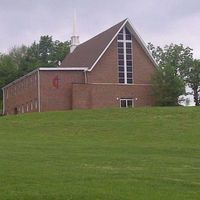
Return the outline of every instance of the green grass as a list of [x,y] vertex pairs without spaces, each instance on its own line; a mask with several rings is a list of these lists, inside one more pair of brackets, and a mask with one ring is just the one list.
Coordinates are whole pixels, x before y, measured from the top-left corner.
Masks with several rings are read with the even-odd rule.
[[177,107],[175,108],[151,108],[129,109],[95,110],[31,114],[5,117],[0,117],[0,199],[5,200],[55,200],[159,200],[196,200],[200,198],[200,108],[189,108]]

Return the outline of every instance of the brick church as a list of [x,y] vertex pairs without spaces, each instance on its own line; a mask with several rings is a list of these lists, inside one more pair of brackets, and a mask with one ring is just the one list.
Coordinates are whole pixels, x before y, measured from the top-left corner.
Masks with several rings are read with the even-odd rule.
[[91,109],[102,108],[152,106],[155,101],[152,92],[151,78],[157,67],[156,63],[143,41],[131,24],[130,20],[126,19],[121,22],[83,43],[79,45],[79,37],[74,34],[71,38],[70,54],[67,55],[59,67],[51,68],[39,68],[12,82],[3,88],[3,115],[34,112],[57,111],[75,109]]

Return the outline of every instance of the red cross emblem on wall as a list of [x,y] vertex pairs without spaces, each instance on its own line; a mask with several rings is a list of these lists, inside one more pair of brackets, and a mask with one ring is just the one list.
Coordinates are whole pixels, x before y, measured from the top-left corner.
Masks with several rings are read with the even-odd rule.
[[59,81],[60,79],[58,77],[58,75],[54,77],[52,83],[53,87],[57,89],[59,88]]

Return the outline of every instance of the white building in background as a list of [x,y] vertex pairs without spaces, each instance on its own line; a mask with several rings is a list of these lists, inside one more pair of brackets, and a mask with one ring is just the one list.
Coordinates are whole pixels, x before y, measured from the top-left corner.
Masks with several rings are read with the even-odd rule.
[[[180,99],[184,99],[180,104],[184,106],[195,106],[194,98],[192,94],[188,94],[190,95],[183,95],[178,98]],[[187,86],[186,88],[186,92],[188,93],[192,93],[192,89]]]

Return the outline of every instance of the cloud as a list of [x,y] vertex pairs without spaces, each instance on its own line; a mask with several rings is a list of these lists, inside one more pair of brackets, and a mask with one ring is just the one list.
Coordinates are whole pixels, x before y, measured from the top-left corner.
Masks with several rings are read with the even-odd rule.
[[200,48],[199,43],[200,27],[198,26],[200,19],[200,0],[192,0],[188,1],[184,0],[129,0],[125,1],[119,0],[83,0],[28,0],[0,0],[1,5],[0,10],[1,29],[0,30],[0,52],[8,51],[13,45],[30,44],[35,40],[39,40],[40,35],[51,35],[55,38],[63,41],[71,39],[73,11],[76,7],[78,22],[78,32],[82,42],[86,40],[127,17],[131,20],[138,31],[146,42],[151,42],[157,45],[163,45],[171,43],[181,43],[194,49],[194,53],[195,57],[200,57]]

